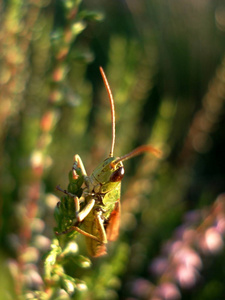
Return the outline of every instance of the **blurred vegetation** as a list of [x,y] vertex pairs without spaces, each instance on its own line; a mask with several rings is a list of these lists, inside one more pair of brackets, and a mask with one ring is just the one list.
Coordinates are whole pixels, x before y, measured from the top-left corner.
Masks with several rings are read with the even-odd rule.
[[[225,256],[224,251],[225,217],[225,161],[224,157],[225,137],[224,133],[225,117],[224,103],[225,95],[225,5],[223,0],[179,0],[173,1],[139,0],[131,1],[31,0],[25,1],[7,0],[0,3],[0,173],[0,206],[1,210],[0,229],[1,246],[0,299],[202,299],[224,299]],[[59,184],[65,189],[69,183],[68,174],[72,167],[74,153],[80,155],[89,174],[109,153],[111,138],[111,123],[108,99],[99,71],[99,66],[103,66],[113,91],[116,110],[116,136],[115,155],[122,155],[142,144],[151,144],[163,151],[163,158],[159,160],[147,154],[125,162],[126,175],[122,185],[122,208],[120,236],[117,242],[108,244],[108,255],[97,259],[88,258],[83,236],[79,235],[62,249],[54,234],[54,208],[62,195],[54,188]]]

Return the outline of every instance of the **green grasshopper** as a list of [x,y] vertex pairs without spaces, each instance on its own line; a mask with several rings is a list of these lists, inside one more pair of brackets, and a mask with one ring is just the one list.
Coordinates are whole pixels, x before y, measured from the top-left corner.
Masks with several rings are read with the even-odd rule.
[[95,257],[101,256],[107,253],[106,245],[108,241],[115,241],[118,236],[120,224],[120,198],[121,182],[125,173],[123,165],[123,161],[131,158],[144,152],[150,152],[156,156],[160,156],[160,151],[149,145],[140,146],[124,156],[118,157],[113,156],[115,141],[115,113],[114,102],[111,90],[105,74],[100,66],[100,71],[109,97],[111,110],[112,136],[111,148],[108,156],[93,172],[90,176],[87,176],[83,163],[79,155],[74,155],[74,162],[72,170],[70,174],[70,183],[67,190],[62,190],[59,185],[56,188],[66,194],[72,202],[71,207],[74,207],[75,213],[75,221],[65,230],[61,232],[56,232],[57,235],[66,234],[74,230],[82,234],[86,237],[86,244],[89,255]]

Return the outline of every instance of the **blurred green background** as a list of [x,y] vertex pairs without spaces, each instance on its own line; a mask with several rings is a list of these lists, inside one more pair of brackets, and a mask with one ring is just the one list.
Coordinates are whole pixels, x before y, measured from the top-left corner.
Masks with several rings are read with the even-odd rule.
[[[99,71],[99,65],[104,68],[114,96],[116,112],[116,136],[115,155],[120,156],[143,144],[151,144],[163,151],[163,159],[157,159],[147,154],[125,162],[126,175],[122,185],[122,196],[121,233],[118,242],[109,245],[109,255],[93,261],[93,266],[86,270],[73,265],[68,268],[68,273],[85,281],[89,289],[70,295],[58,294],[58,299],[224,299],[225,257],[224,253],[225,211],[223,207],[225,183],[224,133],[225,113],[224,106],[225,90],[225,3],[221,0],[163,0],[91,1],[7,0],[1,2],[0,50],[0,125],[1,217],[0,221],[1,249],[1,299],[13,299],[30,291],[43,289],[43,255],[49,249],[55,226],[53,211],[60,195],[55,189],[57,183],[66,188],[74,154],[80,154],[88,174],[109,154],[111,138],[111,126],[109,102]],[[199,262],[190,273],[186,262],[177,262],[177,251],[183,247]],[[82,237],[78,240],[80,254],[87,255]],[[187,268],[179,273],[181,266]]]

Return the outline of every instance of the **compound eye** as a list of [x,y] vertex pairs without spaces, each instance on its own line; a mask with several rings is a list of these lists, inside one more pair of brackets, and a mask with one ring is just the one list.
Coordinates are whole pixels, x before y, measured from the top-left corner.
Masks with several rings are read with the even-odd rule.
[[122,180],[124,176],[125,172],[124,167],[120,167],[115,171],[114,171],[110,177],[110,181],[113,182],[117,182]]

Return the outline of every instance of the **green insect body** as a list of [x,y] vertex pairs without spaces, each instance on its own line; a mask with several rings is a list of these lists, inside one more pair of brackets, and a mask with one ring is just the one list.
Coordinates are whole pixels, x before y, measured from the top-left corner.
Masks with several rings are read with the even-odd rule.
[[66,194],[58,206],[55,213],[59,231],[55,233],[59,235],[65,234],[74,231],[78,232],[86,236],[86,243],[88,252],[91,256],[96,257],[103,255],[107,253],[106,245],[108,241],[113,241],[117,239],[119,231],[120,219],[120,199],[121,181],[124,175],[124,168],[122,162],[143,152],[149,152],[157,156],[160,156],[160,151],[148,145],[144,145],[137,148],[125,155],[120,157],[113,157],[113,153],[115,141],[115,114],[113,97],[106,77],[102,68],[99,68],[109,96],[111,109],[112,123],[112,138],[111,149],[108,157],[100,164],[95,169],[91,175],[87,176],[83,163],[79,155],[75,155],[74,160],[74,164],[69,176],[69,181],[68,190],[62,190],[59,186],[56,188]]
[[[95,198],[95,203],[91,211],[85,218],[83,222],[83,226],[85,231],[90,233],[100,241],[87,237],[86,238],[87,248],[91,256],[100,256],[106,253],[106,245],[107,241],[113,241],[118,237],[120,217],[119,203],[120,199],[121,181],[124,175],[124,168],[121,162],[114,167],[111,163],[117,159],[113,157],[112,158],[108,158],[94,170],[91,176],[86,178],[87,189],[87,193],[94,193],[93,198]],[[114,221],[111,220],[114,215]],[[114,227],[112,231],[112,226]]]

